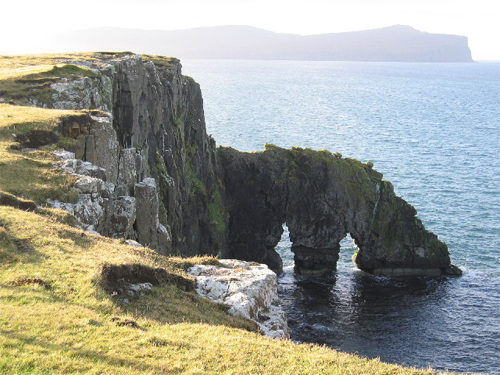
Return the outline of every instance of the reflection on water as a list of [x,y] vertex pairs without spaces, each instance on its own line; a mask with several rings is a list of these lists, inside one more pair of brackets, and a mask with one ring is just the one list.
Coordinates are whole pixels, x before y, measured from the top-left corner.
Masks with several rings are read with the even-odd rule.
[[[445,278],[437,279],[419,278],[415,277],[409,278],[393,279],[382,277],[374,277],[355,270],[340,270],[327,279],[302,279],[288,267],[280,279],[280,292],[289,321],[292,337],[295,341],[320,343],[348,352],[355,353],[372,358],[378,357],[387,362],[400,362],[402,358],[407,358],[406,364],[426,367],[432,363],[430,358],[422,358],[433,352],[425,350],[426,342],[436,340],[433,330],[433,322],[442,322],[446,320],[445,311],[436,308],[440,299],[445,298],[449,281]],[[439,368],[440,364],[432,361],[434,367]],[[435,346],[434,341],[429,349]]]

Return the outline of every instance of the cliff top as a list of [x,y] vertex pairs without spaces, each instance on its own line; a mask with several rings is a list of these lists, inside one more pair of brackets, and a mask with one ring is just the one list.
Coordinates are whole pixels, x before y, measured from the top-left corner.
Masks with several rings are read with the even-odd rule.
[[152,60],[158,68],[165,67],[170,67],[180,62],[176,57],[157,56],[144,54],[140,55],[127,51],[121,52],[96,52],[74,53],[47,54],[27,55],[0,55],[0,79],[10,78],[16,76],[16,70],[21,76],[25,73],[32,73],[38,71],[43,71],[47,65],[54,65],[75,62],[104,62],[125,57],[136,56],[140,56],[146,61]]
[[63,78],[69,79],[79,77],[92,76],[96,74],[90,68],[106,66],[114,60],[133,57],[134,56],[154,63],[157,70],[180,68],[180,62],[177,58],[151,55],[137,55],[131,52],[90,52],[86,53],[26,55],[0,56],[0,101],[9,101],[16,104],[28,104],[30,99],[34,99],[38,96],[46,96],[49,84]]

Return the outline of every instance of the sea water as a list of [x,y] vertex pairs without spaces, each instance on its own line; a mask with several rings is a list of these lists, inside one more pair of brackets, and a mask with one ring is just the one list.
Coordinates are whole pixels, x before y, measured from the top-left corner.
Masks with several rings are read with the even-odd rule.
[[425,368],[430,366],[439,370],[500,374],[500,63],[395,63],[183,60],[184,72],[200,83],[203,93],[207,128],[219,145],[227,145],[243,151],[263,150],[265,142],[288,148],[294,146],[325,149],[364,161],[372,161],[375,168],[394,184],[397,194],[415,206],[425,226],[448,244],[453,263],[464,271],[463,277],[421,278],[400,278],[374,277],[356,270],[351,261],[354,245],[349,239],[344,240],[337,272],[324,279],[303,279],[293,274],[293,256],[286,233],[277,248],[285,262],[285,271],[280,277],[279,290],[287,313],[294,341],[322,343],[337,349],[388,362]]

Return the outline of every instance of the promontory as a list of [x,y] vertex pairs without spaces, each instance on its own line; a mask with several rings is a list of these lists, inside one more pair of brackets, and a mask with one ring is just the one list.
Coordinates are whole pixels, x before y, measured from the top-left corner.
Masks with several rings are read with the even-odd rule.
[[128,53],[94,53],[47,57],[40,71],[24,74],[29,67],[13,67],[13,76],[0,89],[0,96],[6,102],[48,108],[77,110],[81,112],[62,117],[53,129],[11,129],[20,150],[57,143],[74,152],[74,159],[63,156],[62,167],[87,170],[87,177],[79,179],[73,188],[78,196],[76,203],[50,197],[46,203],[70,211],[83,228],[111,237],[135,240],[165,255],[209,255],[265,263],[273,270],[280,271],[283,263],[274,248],[280,239],[285,222],[289,228],[297,273],[318,274],[335,270],[341,241],[349,233],[359,248],[353,259],[360,269],[373,274],[398,275],[435,275],[460,273],[451,263],[447,246],[423,226],[414,207],[395,195],[393,187],[372,165],[326,151],[296,148],[285,150],[270,144],[261,152],[247,153],[224,147],[220,148],[206,132],[202,96],[199,85],[192,79],[182,75],[178,59]]

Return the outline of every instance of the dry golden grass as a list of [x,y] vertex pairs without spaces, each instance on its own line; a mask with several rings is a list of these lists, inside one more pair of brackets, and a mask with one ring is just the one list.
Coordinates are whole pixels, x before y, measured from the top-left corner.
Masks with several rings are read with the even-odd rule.
[[0,135],[10,136],[13,133],[24,132],[35,129],[40,130],[53,130],[57,125],[60,117],[67,115],[78,113],[78,111],[60,110],[47,109],[27,106],[18,106],[0,103]]
[[42,71],[46,68],[51,68],[55,65],[63,63],[66,61],[80,61],[97,60],[93,57],[95,53],[74,53],[68,54],[62,53],[64,54],[49,54],[27,55],[20,55],[0,56],[0,79],[11,78],[18,76],[17,72],[21,72],[25,68],[26,73],[30,74],[34,72]]
[[[102,52],[98,54],[94,53],[57,54],[9,56],[0,56],[0,100],[19,105],[30,105],[34,102],[44,106],[51,107],[53,90],[50,85],[62,78],[73,79],[79,77],[92,77],[101,74],[78,64],[79,61],[92,61],[98,64],[104,59],[120,57],[131,54],[130,52]],[[158,70],[170,68],[177,59],[159,56],[143,55],[142,58],[146,61],[154,61]]]
[[[92,235],[59,223],[52,217],[46,217],[6,207],[0,207],[0,368],[0,373],[17,374],[23,373],[46,374],[243,374],[432,374],[432,371],[409,369],[365,359],[314,345],[301,345],[286,341],[274,341],[251,331],[253,325],[244,320],[229,316],[223,308],[169,284],[157,286],[148,294],[126,305],[118,304],[100,288],[100,270],[103,264],[143,264],[167,269],[182,275],[183,262],[194,263],[214,260],[201,258],[185,260],[165,258],[148,249],[128,247],[119,241]],[[15,286],[15,281],[24,279],[44,281]],[[116,323],[125,320],[134,321],[140,329]]]
[[[4,56],[0,55],[0,81],[5,79],[18,78],[31,74],[43,72],[53,68],[54,65],[59,65],[77,61],[94,61],[99,62],[100,58],[96,57],[95,53],[63,53],[59,54],[18,55]],[[152,61],[161,68],[164,67],[171,67],[173,61],[177,61],[177,59],[163,56],[147,55],[142,55],[143,59],[147,61]],[[120,56],[131,52],[103,52],[101,53],[110,56]]]
[[57,126],[61,116],[76,113],[73,111],[64,111],[0,104],[0,190],[25,199],[31,199],[41,204],[45,202],[48,197],[68,201],[74,200],[77,196],[69,189],[75,180],[68,175],[63,173],[52,165],[55,160],[52,153],[54,146],[43,149],[23,152],[10,148],[16,144],[14,135],[24,134],[32,130],[54,130]]

